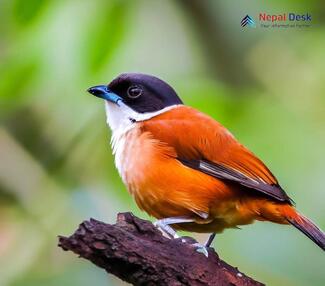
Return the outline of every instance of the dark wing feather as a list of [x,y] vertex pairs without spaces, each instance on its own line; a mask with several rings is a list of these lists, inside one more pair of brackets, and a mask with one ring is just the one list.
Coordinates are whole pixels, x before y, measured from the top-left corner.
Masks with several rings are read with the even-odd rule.
[[264,182],[258,178],[254,178],[249,177],[242,173],[230,167],[220,164],[203,160],[190,160],[182,159],[178,158],[178,160],[188,167],[192,168],[214,177],[220,179],[235,182],[245,187],[259,191],[280,201],[289,202],[291,203],[291,200],[284,191],[278,184],[269,184]]

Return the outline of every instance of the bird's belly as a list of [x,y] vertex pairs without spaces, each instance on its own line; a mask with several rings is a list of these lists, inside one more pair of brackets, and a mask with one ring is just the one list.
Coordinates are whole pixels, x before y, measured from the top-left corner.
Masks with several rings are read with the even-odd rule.
[[242,202],[236,199],[230,199],[232,198],[222,201],[216,201],[212,202],[212,206],[210,210],[210,215],[211,219],[206,223],[195,223],[180,224],[175,226],[176,229],[181,230],[193,232],[203,233],[207,233],[211,232],[220,233],[227,228],[238,228],[238,226],[252,223],[257,218],[256,214],[244,205],[242,205]]

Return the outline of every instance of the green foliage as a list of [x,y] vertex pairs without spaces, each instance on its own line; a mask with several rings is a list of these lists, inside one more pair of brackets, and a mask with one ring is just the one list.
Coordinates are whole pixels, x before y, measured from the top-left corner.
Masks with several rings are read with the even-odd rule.
[[32,81],[35,77],[38,70],[38,65],[35,60],[31,59],[16,61],[12,59],[0,66],[0,76],[2,80],[0,82],[0,101],[3,106],[3,112],[7,113],[12,108],[17,107],[23,98],[28,95],[25,92],[27,88]]
[[21,0],[14,0],[13,8],[13,12],[15,20],[16,20],[19,25],[23,26],[30,23],[36,19],[41,13],[42,11],[45,7],[50,1],[46,0],[27,0],[29,1]]
[[111,58],[119,47],[123,38],[127,23],[126,19],[129,6],[130,6],[130,1],[115,1],[106,1],[99,7],[94,12],[96,20],[91,23],[87,28],[89,36],[84,38],[85,42],[85,48],[84,55],[87,62],[86,68],[93,72],[100,71]]

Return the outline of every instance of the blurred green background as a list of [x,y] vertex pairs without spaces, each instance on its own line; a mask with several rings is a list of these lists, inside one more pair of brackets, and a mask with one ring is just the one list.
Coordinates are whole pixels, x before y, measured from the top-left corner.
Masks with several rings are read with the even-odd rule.
[[[86,93],[86,89],[93,85],[106,83],[122,72],[132,71],[153,74],[167,81],[175,88],[186,103],[211,115],[230,129],[237,138],[265,161],[297,204],[298,209],[325,229],[325,24],[325,6],[323,1],[279,1],[133,0],[58,0],[0,0],[0,7],[0,207],[0,286],[53,285],[124,285],[124,283],[87,262],[57,248],[57,235],[71,233],[82,220],[92,217],[114,223],[117,212],[130,211],[147,219],[146,214],[139,211],[125,189],[115,169],[109,144],[110,132],[106,126],[103,102]],[[229,230],[217,237],[214,245],[222,258],[242,271],[269,285],[325,285],[325,255],[319,248],[293,228],[267,223],[257,223],[238,230]],[[275,13],[296,12],[312,14],[312,27],[304,29],[253,29],[240,27],[241,18],[249,13],[256,20],[259,12]],[[192,234],[202,242],[206,236]]]

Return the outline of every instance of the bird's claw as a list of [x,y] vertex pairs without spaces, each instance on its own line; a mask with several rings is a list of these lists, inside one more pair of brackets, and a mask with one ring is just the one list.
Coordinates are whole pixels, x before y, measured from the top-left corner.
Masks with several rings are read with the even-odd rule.
[[196,243],[191,245],[196,248],[196,252],[200,253],[204,255],[208,258],[208,252],[207,247],[206,247],[203,245],[199,243]]
[[185,243],[196,249],[196,252],[200,253],[207,257],[208,257],[208,247],[197,242],[192,238],[190,237],[182,237],[180,238],[182,243]]
[[208,257],[208,254],[207,247],[201,244],[197,243],[192,243],[188,241],[191,240],[193,241],[193,239],[185,237],[183,237],[181,238],[178,235],[175,230],[166,223],[166,220],[159,220],[154,223],[154,226],[158,228],[161,232],[169,237],[169,238],[174,239],[181,239],[181,242],[183,243],[187,243],[196,248],[196,252],[197,252],[201,253],[207,257]]

